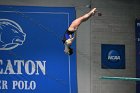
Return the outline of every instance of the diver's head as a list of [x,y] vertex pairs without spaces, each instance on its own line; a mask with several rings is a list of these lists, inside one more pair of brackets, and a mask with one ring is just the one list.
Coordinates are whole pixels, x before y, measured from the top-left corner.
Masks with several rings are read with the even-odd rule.
[[74,49],[70,48],[70,46],[65,43],[64,46],[65,44],[65,50],[64,51],[66,54],[71,55],[73,54],[73,50]]

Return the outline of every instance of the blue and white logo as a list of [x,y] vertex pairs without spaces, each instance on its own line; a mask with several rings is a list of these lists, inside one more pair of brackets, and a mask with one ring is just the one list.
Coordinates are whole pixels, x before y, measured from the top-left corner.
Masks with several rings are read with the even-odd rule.
[[23,44],[26,38],[26,35],[23,31],[20,25],[14,21],[13,20],[5,19],[0,19],[0,50],[10,50],[16,48],[18,46]]
[[115,50],[110,50],[108,54],[108,58],[109,62],[117,62],[121,60],[121,57],[119,53]]
[[102,55],[101,53],[101,61],[102,59],[101,63],[102,62],[101,66],[102,64],[102,68],[107,69],[125,69],[125,45],[113,44],[102,44],[101,47],[102,48],[101,51]]

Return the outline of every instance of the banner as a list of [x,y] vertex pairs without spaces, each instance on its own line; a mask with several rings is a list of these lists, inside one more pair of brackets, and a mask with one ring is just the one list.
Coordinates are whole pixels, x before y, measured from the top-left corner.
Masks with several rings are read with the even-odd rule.
[[[61,40],[65,30],[69,27],[70,23],[74,20],[76,15],[74,7],[54,7],[20,6],[0,6],[0,93],[77,93],[76,60],[76,53],[69,57],[68,55],[64,54],[64,47]],[[72,47],[75,49],[76,47],[75,42]]]
[[[140,20],[136,19],[135,23],[135,27],[136,31],[135,29],[136,41],[136,77],[139,78],[140,78]],[[137,90],[136,88],[137,93],[140,93],[140,82],[137,82],[136,86]]]
[[125,45],[121,45],[109,44],[102,44],[101,47],[101,63],[102,61],[101,65],[103,69],[125,69]]

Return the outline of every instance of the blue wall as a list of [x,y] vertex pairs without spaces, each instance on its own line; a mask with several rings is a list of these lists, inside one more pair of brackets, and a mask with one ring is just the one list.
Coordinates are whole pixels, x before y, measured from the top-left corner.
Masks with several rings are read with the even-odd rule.
[[[63,34],[70,24],[75,18],[76,14],[75,13],[75,9],[72,7],[45,7],[25,6],[0,6],[0,28],[1,32],[0,53],[0,58],[1,62],[0,66],[0,70],[4,70],[2,74],[1,72],[0,79],[2,81],[6,81],[7,83],[7,89],[0,89],[0,92],[13,93],[19,93],[19,92],[23,93],[27,92],[28,93],[77,93],[76,59],[76,53],[75,53],[70,57],[71,61],[72,62],[69,62],[68,57],[64,52],[63,53],[64,47],[61,41]],[[27,90],[23,84],[19,82],[18,81],[19,81],[23,82],[28,81],[27,87],[28,86],[29,86],[31,82],[31,81],[35,81],[36,85],[36,88],[31,90],[31,89]],[[37,68],[36,65],[38,61],[44,66],[45,71],[40,68],[39,67]],[[20,86],[16,86],[16,89],[13,89],[13,81],[17,81]],[[16,60],[20,61],[22,60],[23,62],[20,66],[15,64]],[[12,68],[11,66],[7,67],[11,62]],[[5,70],[8,74],[3,74]],[[75,44],[73,44],[73,48],[75,49]],[[14,72],[11,72],[11,71],[13,67]],[[38,71],[39,75],[37,75],[37,70],[38,68]],[[17,70],[21,69],[22,70],[18,72]],[[30,73],[34,70],[35,69],[34,73]],[[44,75],[43,71],[46,73]],[[21,72],[20,74],[18,73]],[[24,88],[21,87],[23,86]]]

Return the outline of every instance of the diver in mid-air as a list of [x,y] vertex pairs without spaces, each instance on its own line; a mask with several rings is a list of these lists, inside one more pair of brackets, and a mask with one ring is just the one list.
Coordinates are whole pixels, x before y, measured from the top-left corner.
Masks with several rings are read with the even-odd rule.
[[[64,52],[69,55],[72,55],[73,53],[73,49],[69,46],[71,46],[73,41],[74,41],[75,37],[75,32],[76,32],[78,28],[81,23],[86,21],[92,16],[94,16],[97,11],[96,8],[93,8],[93,9],[84,15],[74,20],[68,28],[64,34],[63,40],[62,40],[65,46]],[[98,16],[101,16],[101,13],[98,13]]]

